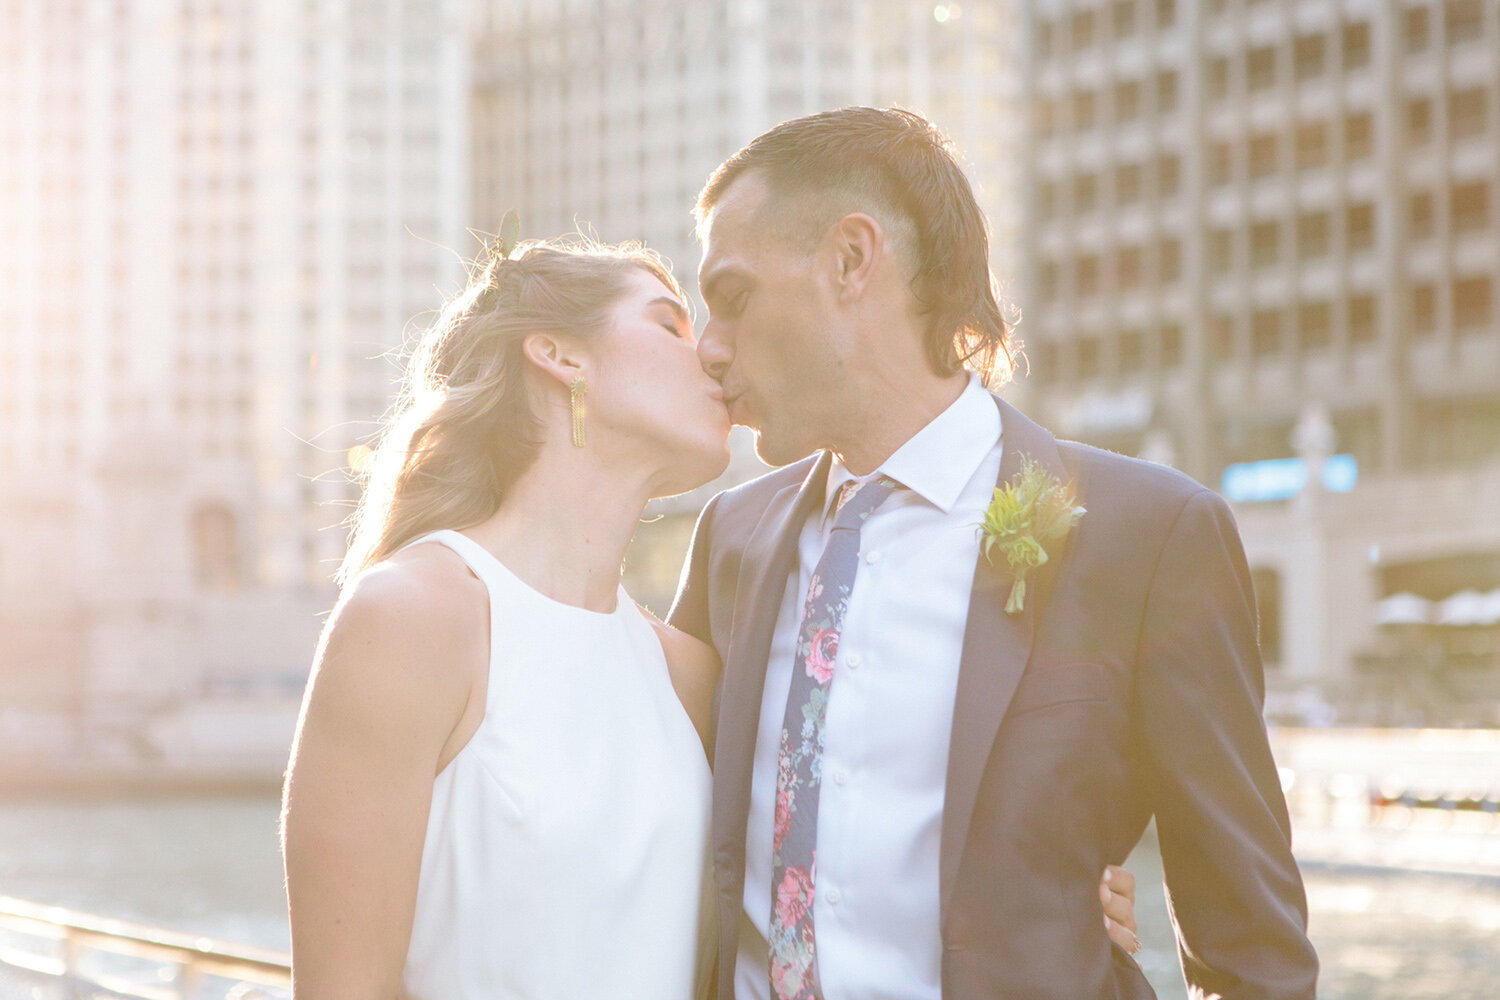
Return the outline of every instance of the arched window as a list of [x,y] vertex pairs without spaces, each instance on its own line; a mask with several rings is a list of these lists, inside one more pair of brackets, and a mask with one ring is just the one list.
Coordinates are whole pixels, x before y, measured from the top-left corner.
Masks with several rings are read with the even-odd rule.
[[219,593],[236,593],[242,586],[242,559],[237,520],[234,513],[223,503],[211,503],[197,507],[193,512],[191,525],[194,563],[195,582],[201,590]]

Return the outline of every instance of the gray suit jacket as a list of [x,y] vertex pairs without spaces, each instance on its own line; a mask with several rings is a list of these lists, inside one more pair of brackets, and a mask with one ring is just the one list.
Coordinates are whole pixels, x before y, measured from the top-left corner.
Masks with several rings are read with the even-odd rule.
[[[1136,964],[1108,941],[1096,888],[1104,865],[1123,861],[1154,814],[1183,966],[1190,987],[1228,998],[1313,998],[1318,963],[1307,938],[1304,888],[1290,852],[1287,813],[1262,721],[1263,683],[1249,573],[1230,511],[1220,497],[1177,472],[1070,442],[1062,442],[997,398],[1004,423],[1001,483],[1019,472],[1023,454],[1076,485],[1088,513],[1032,581],[1022,613],[1003,613],[1011,582],[1007,569],[978,559],[960,665],[941,836],[942,969],[944,997],[1080,1000],[1155,996]],[[714,497],[702,512],[670,623],[714,644],[725,663],[717,712],[714,851],[720,942],[719,999],[731,1000],[743,885],[748,799],[767,654],[802,523],[823,496],[830,458],[825,452]]]

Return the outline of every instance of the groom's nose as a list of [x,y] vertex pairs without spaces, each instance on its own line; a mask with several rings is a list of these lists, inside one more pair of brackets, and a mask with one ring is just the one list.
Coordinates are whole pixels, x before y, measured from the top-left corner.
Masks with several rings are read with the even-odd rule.
[[705,326],[697,346],[697,352],[700,364],[705,372],[716,380],[722,381],[733,358],[733,353],[723,333],[722,325],[710,319]]

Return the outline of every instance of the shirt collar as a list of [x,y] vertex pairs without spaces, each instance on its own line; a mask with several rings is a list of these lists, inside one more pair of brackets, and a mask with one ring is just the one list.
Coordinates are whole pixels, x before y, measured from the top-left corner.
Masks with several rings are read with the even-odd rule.
[[857,478],[869,479],[879,475],[887,475],[947,514],[981,463],[1001,438],[1002,429],[999,409],[977,375],[971,374],[967,385],[957,400],[904,443],[871,476],[855,477],[835,456],[828,475],[823,507],[825,526],[835,498],[844,484]]

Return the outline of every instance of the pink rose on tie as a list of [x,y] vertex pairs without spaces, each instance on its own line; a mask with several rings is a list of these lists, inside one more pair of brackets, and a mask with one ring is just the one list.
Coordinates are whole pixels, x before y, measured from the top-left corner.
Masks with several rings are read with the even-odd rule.
[[784,928],[795,928],[812,904],[813,898],[813,881],[809,870],[801,866],[791,866],[786,869],[782,883],[777,887],[776,896],[777,919]]
[[820,685],[827,685],[832,679],[834,662],[837,655],[839,640],[839,633],[836,629],[826,628],[816,632],[811,640],[806,663],[806,673]]
[[784,786],[778,789],[775,810],[773,852],[779,853],[786,835],[789,831],[791,825],[793,812],[795,808],[794,801],[793,788]]

